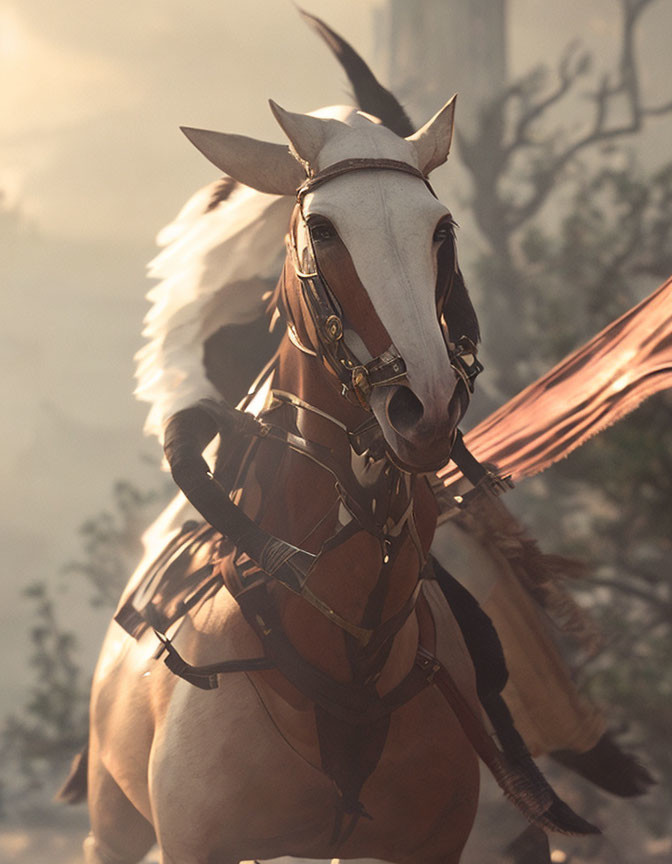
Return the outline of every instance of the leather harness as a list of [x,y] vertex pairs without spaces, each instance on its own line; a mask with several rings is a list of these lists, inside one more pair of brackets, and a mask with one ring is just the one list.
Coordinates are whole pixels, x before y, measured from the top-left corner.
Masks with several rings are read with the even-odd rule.
[[[353,525],[378,537],[388,561],[388,532],[373,518],[361,500],[362,490],[349,467],[336,460],[329,448],[306,439],[283,424],[273,423],[273,409],[257,418],[210,400],[203,400],[194,407],[177,413],[166,423],[165,452],[177,485],[206,520],[257,566],[260,577],[234,594],[244,615],[263,645],[264,657],[193,666],[184,660],[164,632],[156,631],[167,668],[190,683],[205,690],[217,687],[219,674],[276,669],[315,704],[325,730],[334,722],[347,724],[349,728],[367,730],[388,722],[391,713],[434,682],[452,706],[473,746],[505,787],[507,772],[504,757],[491,742],[479,717],[475,717],[446,669],[420,645],[410,672],[392,691],[381,697],[376,690],[377,671],[384,665],[393,640],[414,609],[423,580],[428,574],[413,522],[412,495],[402,521],[420,553],[420,573],[416,587],[399,611],[376,627],[366,627],[345,620],[309,589],[307,580],[318,556],[266,532],[237,507],[200,456],[208,441],[219,431],[222,440],[253,436],[275,440],[315,462],[334,478],[340,499],[351,515]],[[345,342],[343,313],[320,272],[311,240],[301,263],[294,238],[288,240],[289,251],[317,337],[316,346],[302,345],[290,315],[287,321],[290,338],[302,350],[320,357],[340,380],[344,397],[354,397],[367,409],[372,388],[405,382],[406,364],[393,347],[367,362],[361,362]],[[369,658],[372,674],[363,680],[342,685],[301,656],[285,635],[267,585],[276,581],[305,600],[353,639],[361,655]],[[426,177],[414,166],[388,159],[348,159],[308,178],[296,193],[301,217],[304,197],[322,184],[350,172],[362,170],[394,170],[420,178],[434,194]],[[476,359],[474,345],[466,338],[446,345],[450,361],[467,390],[472,392],[474,379],[482,368]],[[458,431],[451,456],[473,484],[487,483],[497,492],[497,477],[470,456]],[[334,418],[319,412],[345,431],[352,451],[362,455],[383,437],[373,417],[351,433]],[[368,772],[356,777],[348,788],[324,765],[342,792],[343,811],[362,816],[358,793]],[[295,396],[277,391],[274,400],[292,412],[318,411]],[[352,528],[345,527],[326,544],[333,548]],[[380,741],[381,752],[387,732]]]
[[[200,453],[217,431],[224,438],[250,435],[277,440],[314,461],[334,477],[342,500],[357,524],[384,543],[384,533],[360,504],[361,490],[348,467],[336,462],[330,450],[280,426],[211,400],[201,400],[195,409],[178,412],[166,425],[165,451],[177,484],[206,520],[252,560],[267,577],[300,596],[358,642],[361,648],[378,649],[390,642],[413,611],[423,576],[401,610],[378,628],[364,628],[342,618],[310,590],[306,580],[318,556],[266,532],[238,508],[208,468]],[[396,383],[405,379],[404,359],[389,351],[361,364],[344,342],[342,313],[319,269],[311,242],[307,260],[300,264],[295,242],[288,240],[289,249],[318,337],[317,350],[341,381],[344,396],[353,391],[366,406],[371,388]],[[280,642],[290,643],[271,621],[263,621],[257,610],[262,592],[241,592],[237,598],[265,648],[266,658],[225,662],[204,667],[193,667],[182,658],[164,633],[156,632],[167,654],[166,662],[174,672],[199,687],[209,689],[217,685],[218,673],[264,668],[269,660],[305,692],[307,679],[318,683],[306,694],[320,701],[320,694],[336,684],[298,656],[289,658],[287,648],[278,649]],[[427,178],[415,166],[392,159],[348,159],[330,166],[307,179],[297,192],[300,214],[305,195],[329,180],[360,170],[392,170],[418,177],[434,193]],[[497,478],[468,453],[458,429],[452,456],[472,484],[487,482],[497,491]],[[451,353],[451,362],[470,391],[480,369],[473,346],[462,346]],[[346,431],[351,448],[358,453],[366,452],[382,434],[373,417],[353,432]],[[206,441],[193,433],[191,412],[205,413],[211,422]],[[275,398],[295,411],[317,411],[292,394],[277,392]],[[329,698],[332,709],[355,719],[347,697]],[[407,515],[410,534],[418,547],[411,507]],[[460,359],[468,350],[473,352],[469,362]],[[339,427],[338,421],[318,411]],[[255,606],[247,598],[256,594]]]
[[[268,575],[302,597],[330,620],[366,644],[373,634],[344,620],[312,593],[306,583],[317,556],[265,532],[230,501],[227,490],[221,487],[200,455],[206,443],[202,441],[185,454],[183,412],[178,412],[166,426],[165,449],[176,482],[200,512]],[[404,361],[392,348],[367,363],[361,363],[345,343],[342,311],[320,272],[311,240],[301,263],[294,239],[289,236],[288,247],[317,335],[316,352],[307,346],[298,346],[323,358],[341,382],[343,396],[354,393],[361,404],[367,407],[372,387],[390,385],[405,380],[406,370]],[[357,491],[344,475],[344,466],[335,464],[328,449],[264,420],[260,421],[212,400],[202,400],[197,405],[213,419],[212,433],[252,434],[276,439],[307,456],[333,475],[343,493],[343,501],[364,529],[375,535],[380,534],[359,504]],[[303,220],[302,204],[306,195],[327,181],[358,170],[390,170],[406,173],[423,180],[434,195],[429,181],[416,167],[400,161],[385,159],[348,159],[330,166],[307,179],[297,192],[300,213]],[[474,379],[482,367],[475,358],[475,347],[459,341],[451,355],[451,363],[469,391],[473,390]],[[380,429],[373,419],[348,435],[352,447],[358,452],[365,452],[380,435]],[[467,477],[474,483],[492,475],[467,453],[458,431],[455,444],[455,459],[462,453]],[[314,410],[292,394],[277,394],[293,407]],[[180,471],[180,463],[192,470]]]

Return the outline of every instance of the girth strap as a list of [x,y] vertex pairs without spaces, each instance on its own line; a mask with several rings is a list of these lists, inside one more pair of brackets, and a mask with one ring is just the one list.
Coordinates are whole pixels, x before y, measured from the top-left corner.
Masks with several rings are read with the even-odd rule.
[[274,668],[274,664],[265,657],[223,661],[218,663],[196,666],[188,663],[179,653],[167,635],[155,629],[155,634],[163,646],[155,659],[159,659],[163,651],[167,652],[164,662],[170,671],[200,689],[210,690],[218,688],[218,675],[237,672],[261,671]]
[[[200,689],[215,689],[219,686],[218,675],[231,673],[261,671],[275,668],[302,693],[333,716],[349,724],[358,726],[373,723],[391,713],[414,696],[427,685],[424,662],[417,662],[400,684],[383,697],[379,696],[373,684],[340,683],[306,660],[293,646],[282,629],[278,616],[264,585],[260,583],[238,595],[237,600],[246,619],[262,643],[266,657],[235,660],[200,666],[191,665],[180,654],[165,633],[155,632],[162,645],[157,659],[166,651],[164,662],[172,672]],[[386,627],[380,639],[392,637],[400,625],[402,614],[407,618],[412,608],[408,602],[401,611],[389,621],[397,627]],[[414,591],[413,606],[418,593]]]
[[557,797],[530,757],[513,762],[498,747],[485,728],[481,717],[464,697],[450,673],[436,657],[419,645],[413,666],[400,684],[381,698],[372,685],[345,684],[338,682],[309,663],[296,651],[282,631],[264,585],[240,596],[242,612],[263,643],[266,657],[230,661],[202,666],[192,666],[183,659],[165,634],[156,633],[167,653],[165,663],[171,671],[201,689],[215,689],[218,685],[217,676],[224,673],[260,671],[276,668],[305,695],[330,715],[347,724],[359,727],[375,724],[412,699],[428,686],[434,685],[445,699],[474,750],[490,771],[504,793],[529,820],[545,829],[570,834],[600,833],[594,827],[579,817]]
[[[425,686],[415,666],[404,680],[383,698],[379,696],[373,683],[366,684],[338,682],[305,659],[294,647],[284,632],[276,609],[264,585],[259,585],[237,596],[237,600],[245,617],[262,643],[266,657],[273,662],[277,669],[301,692],[333,716],[352,725],[364,725],[374,722],[390,713],[417,693]],[[417,588],[402,609],[390,621],[390,626],[383,625],[385,631],[375,641],[381,645],[385,639],[392,638],[414,608],[418,592]]]

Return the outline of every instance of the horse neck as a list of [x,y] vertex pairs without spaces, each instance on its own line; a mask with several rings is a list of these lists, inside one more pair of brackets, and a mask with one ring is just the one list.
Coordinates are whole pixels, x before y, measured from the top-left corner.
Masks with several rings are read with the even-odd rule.
[[[309,579],[310,590],[342,617],[354,624],[374,629],[399,612],[412,595],[419,576],[420,562],[417,548],[406,532],[402,541],[395,540],[393,565],[384,566],[385,542],[357,524],[345,541],[323,553]],[[337,422],[306,412],[301,432],[314,443],[328,447],[342,463],[344,472],[350,470],[351,449],[343,426],[352,431],[371,415],[362,408],[350,403],[341,395],[339,383],[318,358],[302,353],[285,336],[276,358],[272,389],[291,393]],[[325,521],[316,533],[311,533],[311,527],[330,511],[336,516],[339,504],[333,477],[300,455],[285,451],[282,481],[269,484],[268,503],[263,507],[268,527],[316,554],[338,525]],[[305,657],[338,680],[352,680],[371,664],[354,640],[303,599],[277,585],[274,594],[286,634]],[[417,646],[417,629],[413,631],[414,615],[395,643],[381,670],[393,686],[404,674]],[[398,487],[385,502],[391,515],[399,516],[406,509],[413,494],[414,479],[402,477],[392,464],[382,461],[375,469],[389,478],[389,488]]]
[[[309,404],[329,415],[352,431],[370,416],[369,412],[357,404],[352,403],[341,394],[342,386],[337,377],[315,354],[313,349],[319,338],[303,295],[303,288],[297,275],[290,254],[285,259],[283,271],[277,286],[275,301],[288,320],[296,336],[294,341],[305,348],[301,351],[290,339],[287,332],[281,342],[273,365],[275,369],[273,387],[293,394]],[[293,230],[298,213],[295,209],[289,231]]]
[[351,431],[355,429],[370,417],[369,412],[345,398],[341,392],[341,385],[335,375],[328,370],[318,358],[307,354],[296,348],[286,335],[282,341],[277,354],[277,363],[273,383],[274,388],[291,393],[310,405],[318,409],[336,420]]

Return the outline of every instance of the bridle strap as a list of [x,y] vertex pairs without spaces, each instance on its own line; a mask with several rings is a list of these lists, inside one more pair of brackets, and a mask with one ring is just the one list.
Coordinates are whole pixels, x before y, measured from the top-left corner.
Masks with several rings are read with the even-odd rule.
[[361,170],[390,170],[408,174],[422,180],[434,197],[437,197],[426,175],[418,168],[408,163],[398,160],[382,158],[350,158],[338,162],[307,178],[297,191],[297,199],[301,202],[304,196],[327,181],[346,174]]
[[[406,366],[402,357],[389,350],[367,362],[361,362],[349,348],[344,338],[344,324],[341,311],[336,305],[327,283],[319,271],[319,264],[310,240],[312,267],[306,271],[300,261],[295,239],[290,232],[287,245],[296,275],[300,282],[303,298],[315,329],[318,343],[312,351],[300,343],[290,320],[288,329],[295,345],[308,353],[317,353],[331,368],[341,383],[343,395],[353,394],[356,400],[363,408],[370,410],[370,398],[373,388],[406,382]],[[335,163],[307,178],[297,191],[300,216],[304,223],[303,202],[305,196],[326,182],[352,172],[366,170],[383,170],[401,172],[422,180],[433,196],[437,197],[426,175],[418,168],[404,161],[384,158],[350,158]],[[476,358],[476,347],[467,337],[461,337],[454,346],[448,346],[450,361],[465,389],[468,397],[473,391],[474,379],[483,368]],[[452,277],[446,293],[441,302],[442,307],[452,286]]]
[[[295,272],[301,283],[303,296],[317,334],[319,345],[315,346],[341,382],[343,395],[352,392],[361,406],[369,410],[369,398],[373,387],[386,386],[405,381],[406,367],[402,357],[393,352],[387,351],[367,362],[361,362],[346,345],[343,330],[343,320],[339,309],[335,307],[326,283],[319,272],[316,256],[312,253],[315,265],[313,272],[303,272],[293,241],[288,246],[295,268]],[[352,172],[366,170],[383,170],[404,173],[422,180],[432,194],[436,197],[427,177],[420,169],[404,161],[384,158],[349,158],[330,165],[321,171],[307,178],[297,191],[297,201],[303,218],[303,200],[306,195],[326,182]]]
[[366,362],[361,361],[346,344],[341,312],[332,299],[326,282],[320,273],[303,273],[298,266],[296,252],[290,241],[288,246],[295,269],[295,274],[301,286],[301,293],[317,337],[317,344],[311,348],[302,344],[289,313],[289,303],[285,303],[291,341],[303,352],[316,354],[325,362],[340,382],[343,396],[353,392],[358,404],[369,410],[368,401],[373,387],[385,386],[405,381],[406,365],[402,357],[392,351],[388,350]]

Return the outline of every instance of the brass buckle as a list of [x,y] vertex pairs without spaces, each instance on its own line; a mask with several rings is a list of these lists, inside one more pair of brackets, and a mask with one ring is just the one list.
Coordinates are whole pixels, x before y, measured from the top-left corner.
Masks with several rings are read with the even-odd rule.
[[501,475],[487,468],[485,482],[490,490],[497,496],[498,496],[516,487],[515,486],[511,474]]
[[437,658],[425,649],[423,645],[418,645],[416,656],[416,663],[426,675],[428,683],[433,683],[434,677],[441,670],[441,665]]
[[363,365],[357,365],[352,370],[351,377],[353,390],[361,403],[364,407],[368,407],[368,402],[371,392],[371,386],[369,382],[368,371]]
[[326,337],[332,342],[337,342],[343,337],[343,327],[341,319],[336,315],[329,315],[324,323],[324,329]]
[[455,344],[449,347],[450,360],[453,367],[464,381],[470,392],[474,393],[474,386],[476,377],[484,370],[484,366],[480,362],[477,357],[477,350],[475,345],[471,339],[466,336],[462,336]]

